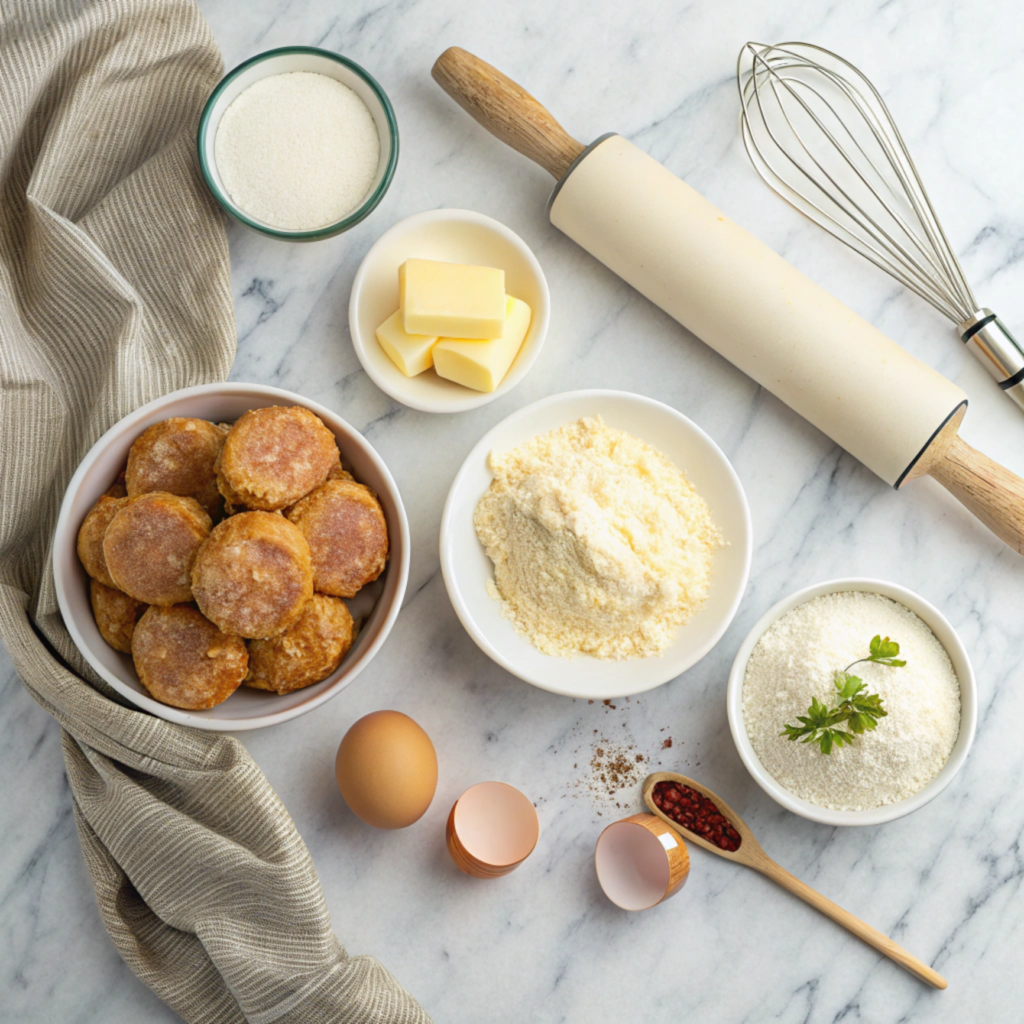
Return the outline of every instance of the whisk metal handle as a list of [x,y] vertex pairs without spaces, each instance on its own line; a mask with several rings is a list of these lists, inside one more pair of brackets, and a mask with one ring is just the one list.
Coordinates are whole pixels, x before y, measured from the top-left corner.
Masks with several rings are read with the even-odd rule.
[[1024,352],[1006,327],[990,309],[983,308],[958,327],[962,340],[986,368],[997,384],[1024,410]]

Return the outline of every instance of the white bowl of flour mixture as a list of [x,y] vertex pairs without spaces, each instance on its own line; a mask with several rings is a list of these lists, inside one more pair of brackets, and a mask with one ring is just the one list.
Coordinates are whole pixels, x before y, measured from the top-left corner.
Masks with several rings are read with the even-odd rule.
[[[668,682],[693,666],[713,648],[730,624],[745,590],[751,559],[751,519],[741,482],[723,452],[698,426],[670,406],[639,395],[595,389],[555,395],[521,409],[497,425],[473,448],[452,484],[441,523],[441,568],[452,604],[470,636],[491,659],[518,677],[550,692],[591,699],[606,699],[639,693]],[[497,567],[516,565],[520,585],[502,593],[498,586],[511,576]],[[507,537],[507,559],[498,553]]]
[[[950,623],[933,605],[906,588],[880,580],[853,578],[830,581],[803,589],[776,604],[755,624],[737,653],[728,682],[727,705],[730,728],[741,759],[757,783],[783,807],[806,818],[829,825],[877,825],[911,813],[937,796],[962,767],[973,741],[977,717],[976,681],[965,647]],[[823,754],[820,727],[811,735],[808,726],[822,722],[809,714],[814,699],[830,710],[842,710],[843,696],[837,689],[835,673],[846,670],[865,685],[858,698],[878,694],[886,715],[875,718],[875,728],[854,735],[847,722],[837,720],[832,728],[854,736],[851,741],[838,740]],[[899,666],[869,660],[876,635],[899,643]],[[789,724],[805,733],[794,741],[781,733]]]
[[290,241],[312,241],[333,236],[358,224],[377,207],[390,185],[398,160],[398,131],[394,111],[383,89],[362,67],[338,53],[309,46],[291,46],[260,53],[229,72],[212,92],[201,115],[198,132],[198,156],[203,177],[217,201],[233,219],[267,235]]

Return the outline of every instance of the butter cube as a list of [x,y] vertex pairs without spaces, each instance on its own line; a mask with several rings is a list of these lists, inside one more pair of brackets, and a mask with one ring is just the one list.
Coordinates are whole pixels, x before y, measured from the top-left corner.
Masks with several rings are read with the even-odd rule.
[[488,340],[462,340],[443,337],[433,348],[434,371],[440,376],[481,392],[493,392],[499,385],[512,364],[526,336],[531,320],[531,310],[528,304],[519,299],[507,296],[504,332],[500,338]]
[[468,339],[497,339],[501,337],[505,324],[505,274],[500,269],[462,265],[422,259],[409,259],[399,267],[400,307],[403,312],[403,327],[410,334]]
[[408,334],[405,330],[403,324],[402,310],[400,308],[378,327],[375,332],[379,344],[403,374],[412,378],[433,366],[432,350],[438,340],[437,336]]

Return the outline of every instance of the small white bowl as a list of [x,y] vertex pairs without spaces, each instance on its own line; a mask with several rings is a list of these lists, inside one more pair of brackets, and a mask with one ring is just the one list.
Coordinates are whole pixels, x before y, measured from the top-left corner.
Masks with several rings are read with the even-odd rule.
[[[897,819],[918,809],[936,797],[951,781],[964,764],[974,738],[977,719],[977,690],[975,677],[966,649],[952,626],[937,608],[912,591],[890,582],[864,578],[849,578],[829,581],[805,588],[780,601],[761,617],[744,640],[733,663],[727,687],[727,713],[732,736],[744,765],[763,790],[784,808],[807,819],[829,825],[876,825]],[[960,730],[948,760],[935,778],[921,790],[908,799],[868,810],[848,811],[827,809],[797,797],[778,783],[760,762],[747,735],[742,714],[742,692],[747,663],[754,648],[765,631],[780,617],[797,606],[822,595],[851,591],[879,594],[905,606],[923,620],[946,650],[958,678],[961,696]]]
[[[499,665],[525,681],[548,691],[573,697],[604,699],[636,694],[664,684],[693,666],[714,647],[732,620],[745,589],[751,561],[752,534],[749,510],[740,480],[724,454],[705,432],[678,411],[653,399],[619,391],[589,390],[555,395],[519,410],[494,427],[471,451],[453,482],[444,510],[440,536],[441,565],[446,588],[459,619],[478,646]],[[507,451],[534,436],[587,416],[601,415],[608,425],[623,430],[653,445],[682,470],[709,505],[713,518],[728,544],[715,552],[709,596],[700,611],[678,631],[676,640],[660,657],[615,661],[582,656],[572,659],[545,655],[524,639],[500,613],[500,605],[488,595],[487,586],[494,569],[472,525],[475,507],[494,479],[486,461],[491,450]]]
[[[389,187],[396,169],[399,150],[398,128],[394,112],[386,93],[372,76],[358,64],[335,52],[308,46],[287,46],[257,54],[227,73],[208,98],[201,115],[197,135],[197,148],[201,172],[214,197],[228,214],[240,223],[271,237],[297,242],[323,240],[348,230],[363,220],[378,206]],[[223,114],[241,92],[263,78],[291,72],[313,72],[332,78],[353,90],[365,104],[375,122],[380,143],[380,154],[376,175],[360,206],[336,222],[310,230],[290,230],[268,224],[237,206],[224,186],[215,158],[216,135]]]
[[[71,637],[92,668],[117,691],[139,707],[169,721],[208,730],[237,731],[261,728],[295,718],[326,702],[352,682],[379,650],[399,614],[408,578],[410,549],[408,521],[396,484],[382,460],[360,433],[333,412],[296,394],[276,388],[243,383],[216,383],[179,390],[145,405],[115,424],[94,444],[71,479],[64,497],[54,537],[53,562],[59,607]],[[302,405],[318,415],[336,436],[343,460],[356,478],[377,492],[388,526],[391,556],[385,573],[350,602],[357,615],[367,615],[355,644],[335,672],[321,682],[283,696],[242,687],[220,705],[204,711],[181,710],[154,700],[140,683],[130,656],[113,650],[101,637],[91,611],[88,577],[77,556],[77,533],[87,513],[124,467],[131,444],[147,426],[171,417],[198,417],[218,422],[235,420],[246,410],[275,405]],[[365,605],[376,596],[372,610]]]
[[[364,258],[355,277],[349,301],[350,334],[357,357],[375,385],[397,401],[419,411],[448,414],[478,408],[508,393],[521,381],[536,360],[546,336],[550,314],[550,296],[545,276],[536,257],[521,238],[496,220],[469,210],[446,209],[423,212],[400,221],[379,238]],[[421,258],[504,269],[507,293],[526,302],[532,309],[531,325],[515,360],[497,389],[491,393],[480,393],[440,377],[431,369],[411,378],[405,376],[382,349],[375,336],[376,328],[399,308],[398,268],[407,258]]]

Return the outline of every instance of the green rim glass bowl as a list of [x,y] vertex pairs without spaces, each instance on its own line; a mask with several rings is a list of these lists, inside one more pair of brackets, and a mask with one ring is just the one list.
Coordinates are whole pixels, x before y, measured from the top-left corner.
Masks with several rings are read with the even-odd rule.
[[[938,609],[916,593],[894,583],[868,578],[846,578],[829,581],[805,588],[778,602],[759,619],[740,646],[732,667],[727,686],[727,711],[730,730],[741,759],[751,775],[761,788],[784,808],[807,819],[828,825],[878,825],[904,816],[925,805],[941,793],[963,766],[973,742],[977,720],[977,684],[966,648],[950,623]],[[850,591],[879,594],[911,610],[927,625],[947,652],[958,679],[961,698],[960,730],[947,762],[930,782],[915,794],[905,800],[865,810],[852,811],[827,809],[798,797],[784,787],[767,771],[754,750],[743,721],[743,686],[748,662],[755,646],[770,626],[789,611],[819,596]]]
[[[289,46],[271,50],[255,55],[229,72],[214,89],[206,103],[200,119],[197,138],[198,157],[203,177],[216,200],[233,219],[268,236],[289,241],[314,241],[331,237],[348,230],[362,221],[379,205],[393,179],[399,155],[399,138],[396,117],[388,97],[377,81],[362,67],[345,57],[329,50],[306,46]],[[264,223],[241,209],[231,200],[218,172],[214,152],[215,140],[221,117],[237,96],[256,81],[274,75],[300,71],[324,74],[351,88],[366,105],[374,119],[380,141],[380,158],[374,181],[362,204],[339,221],[310,230],[287,230]]]
[[[168,721],[203,729],[227,732],[261,728],[290,720],[318,707],[342,691],[366,667],[384,643],[399,614],[408,579],[410,559],[410,530],[397,485],[380,456],[356,429],[332,411],[297,394],[267,386],[232,382],[199,385],[170,393],[144,405],[112,426],[91,448],[68,483],[53,540],[53,562],[56,596],[68,633],[92,669],[133,705]],[[197,417],[218,422],[233,421],[251,408],[300,405],[315,413],[335,435],[345,466],[378,495],[388,528],[390,552],[386,571],[348,602],[354,617],[364,619],[355,643],[334,672],[319,682],[281,696],[242,686],[216,707],[200,711],[180,709],[154,700],[141,684],[130,655],[117,652],[102,639],[91,611],[89,579],[76,554],[77,536],[85,516],[124,466],[132,443],[148,426],[171,417]]]

